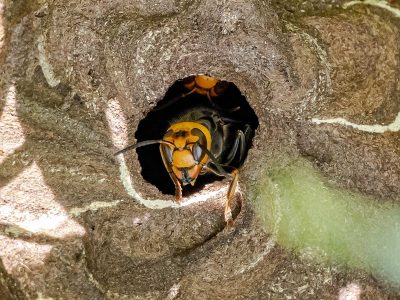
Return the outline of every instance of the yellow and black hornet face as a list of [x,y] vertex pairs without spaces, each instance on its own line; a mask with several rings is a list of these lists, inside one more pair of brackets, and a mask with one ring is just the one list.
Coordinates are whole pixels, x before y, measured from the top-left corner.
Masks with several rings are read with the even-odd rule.
[[211,136],[208,129],[200,123],[192,122],[179,122],[172,125],[167,131],[163,138],[164,143],[160,144],[160,151],[165,166],[171,177],[175,182],[175,178],[184,185],[190,184],[194,185],[197,178],[208,159],[208,156],[203,149],[209,150],[211,146]]

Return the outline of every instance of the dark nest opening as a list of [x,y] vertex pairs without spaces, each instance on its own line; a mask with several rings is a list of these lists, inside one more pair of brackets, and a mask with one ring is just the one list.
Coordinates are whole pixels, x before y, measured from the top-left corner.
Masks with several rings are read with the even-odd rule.
[[[180,121],[180,117],[188,110],[192,110],[201,109],[205,107],[216,109],[221,117],[234,121],[238,127],[248,124],[252,130],[245,148],[244,158],[246,157],[254,136],[254,131],[259,125],[256,114],[240,91],[234,83],[222,81],[224,84],[224,92],[217,96],[211,97],[212,104],[207,96],[194,92],[181,98],[181,96],[191,91],[184,84],[194,76],[183,79],[177,80],[168,90],[163,98],[158,102],[156,107],[151,111],[140,121],[135,136],[138,142],[157,139],[162,139],[168,128],[176,121]],[[160,154],[159,145],[156,144],[136,149],[142,170],[141,174],[145,180],[154,185],[164,194],[175,195],[175,190],[174,185],[170,178],[168,173],[165,168]],[[211,174],[206,174],[199,176],[194,186],[186,185],[183,189],[183,197],[187,196],[200,190],[207,184],[224,178]],[[240,162],[233,162],[228,166],[237,168],[241,166],[244,160]],[[227,148],[232,145],[226,145]]]

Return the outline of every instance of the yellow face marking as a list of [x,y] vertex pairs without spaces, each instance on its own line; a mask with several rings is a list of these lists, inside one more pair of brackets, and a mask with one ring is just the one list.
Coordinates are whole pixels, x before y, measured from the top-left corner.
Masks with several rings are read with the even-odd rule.
[[172,159],[172,164],[177,168],[189,168],[195,165],[196,163],[190,150],[183,150],[181,151],[177,150],[179,151],[174,151]]
[[187,139],[183,137],[178,137],[174,138],[173,142],[175,146],[179,149],[183,149],[186,145],[187,143]]

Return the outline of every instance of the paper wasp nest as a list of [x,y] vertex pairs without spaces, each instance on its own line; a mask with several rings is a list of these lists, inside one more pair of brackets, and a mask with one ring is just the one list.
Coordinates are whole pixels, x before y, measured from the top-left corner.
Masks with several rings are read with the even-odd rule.
[[[1,4],[0,41],[1,78],[0,87],[0,299],[60,298],[65,299],[323,299],[340,297],[395,298],[399,279],[398,261],[393,261],[397,241],[400,184],[399,105],[399,6],[380,1],[290,1],[283,3],[279,1],[93,1],[58,0],[50,2],[34,0],[23,6],[17,1]],[[245,162],[240,169],[240,187],[244,202],[233,229],[224,231],[223,194],[212,200],[185,206],[151,204],[137,200],[165,200],[157,187],[143,179],[136,151],[126,157],[123,164],[113,153],[134,141],[139,124],[164,96],[175,81],[196,74],[205,74],[234,83],[258,119],[258,126]],[[345,270],[341,265],[356,266]]]

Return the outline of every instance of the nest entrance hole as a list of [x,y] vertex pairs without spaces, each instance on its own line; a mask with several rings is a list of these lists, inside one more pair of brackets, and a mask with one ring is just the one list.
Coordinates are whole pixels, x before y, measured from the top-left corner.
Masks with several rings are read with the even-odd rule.
[[[177,80],[167,91],[163,98],[157,103],[156,107],[147,114],[139,123],[135,136],[138,142],[156,139],[161,139],[169,127],[175,122],[179,121],[182,114],[189,109],[198,109],[204,107],[214,108],[218,106],[218,111],[227,118],[231,118],[245,124],[249,124],[253,132],[246,146],[245,157],[251,145],[251,141],[254,136],[254,131],[258,126],[258,119],[254,111],[235,84],[231,82],[225,82],[225,88],[223,93],[210,99],[217,105],[212,104],[206,95],[194,92],[181,98],[181,96],[191,91],[184,84],[194,76]],[[136,149],[140,165],[142,169],[141,174],[146,181],[154,185],[164,194],[175,195],[175,187],[169,175],[164,166],[159,149],[159,145],[156,144]],[[183,197],[186,197],[203,189],[205,185],[224,178],[211,174],[205,174],[198,177],[194,186],[189,185],[183,186]],[[241,165],[231,165],[237,168]],[[239,107],[239,109],[232,111],[233,109]]]

